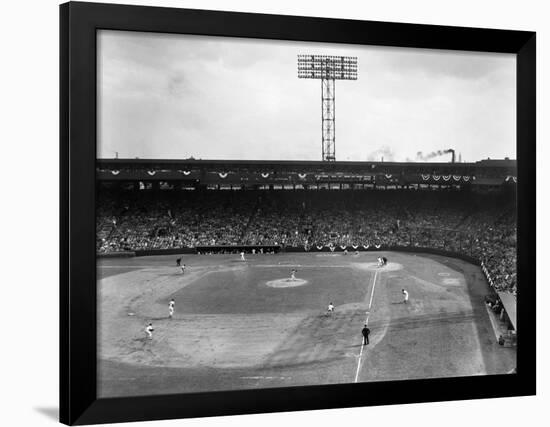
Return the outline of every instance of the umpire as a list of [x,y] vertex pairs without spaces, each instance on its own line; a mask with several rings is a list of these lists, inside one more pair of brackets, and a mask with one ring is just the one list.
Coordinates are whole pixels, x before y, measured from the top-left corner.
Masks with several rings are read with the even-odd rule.
[[369,338],[370,330],[367,326],[367,324],[365,324],[362,330],[363,340],[363,345],[368,345],[369,343]]

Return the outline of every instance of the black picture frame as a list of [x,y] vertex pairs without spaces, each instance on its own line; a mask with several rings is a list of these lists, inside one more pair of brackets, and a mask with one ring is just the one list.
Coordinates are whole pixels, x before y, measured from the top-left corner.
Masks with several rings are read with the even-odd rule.
[[[536,36],[534,32],[286,16],[92,3],[71,2],[60,5],[60,422],[71,425],[288,411],[531,395],[536,393],[535,366],[536,351],[535,262],[535,172]],[[518,336],[517,374],[285,388],[119,398],[98,399],[96,393],[96,257],[95,249],[96,121],[96,33],[98,29],[225,36],[270,39],[510,53],[517,54],[517,129],[518,195],[517,230],[519,291],[517,314],[521,332]]]

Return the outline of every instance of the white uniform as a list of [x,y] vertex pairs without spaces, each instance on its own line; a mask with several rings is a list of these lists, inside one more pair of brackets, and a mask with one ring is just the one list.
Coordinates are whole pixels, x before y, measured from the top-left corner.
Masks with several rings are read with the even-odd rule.
[[182,266],[181,264],[181,269],[183,275],[185,272],[185,267],[186,269],[185,264],[183,264]]
[[148,325],[145,329],[149,339],[152,339],[152,333],[154,329],[153,329],[152,325]]
[[175,307],[175,303],[172,299],[169,303],[169,314],[170,318],[172,318],[174,313]]
[[296,274],[296,270],[292,270],[291,273],[291,280],[295,281],[294,280],[296,279],[295,274]]
[[241,259],[243,261],[245,261],[245,253],[243,252],[240,253]]
[[402,292],[404,296],[404,303],[407,303],[409,298],[409,293],[405,290],[402,291]]
[[334,311],[334,306],[331,302],[328,306],[328,312],[331,313]]

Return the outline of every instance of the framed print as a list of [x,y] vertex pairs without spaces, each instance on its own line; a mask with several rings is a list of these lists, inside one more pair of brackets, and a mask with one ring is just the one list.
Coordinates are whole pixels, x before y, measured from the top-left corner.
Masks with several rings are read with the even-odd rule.
[[531,32],[70,2],[60,6],[61,300],[60,414],[63,424],[82,424],[529,395],[535,391],[535,33]]

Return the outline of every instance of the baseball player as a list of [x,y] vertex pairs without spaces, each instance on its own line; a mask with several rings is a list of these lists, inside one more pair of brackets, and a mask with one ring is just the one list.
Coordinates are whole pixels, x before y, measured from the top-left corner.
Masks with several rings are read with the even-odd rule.
[[369,338],[370,330],[367,326],[367,324],[365,324],[362,330],[363,341],[363,345],[368,345],[369,343]]
[[186,268],[185,264],[181,264],[180,268],[181,268],[182,275],[185,274],[185,270]]
[[173,299],[171,299],[169,303],[169,317],[171,320],[174,314],[175,308],[175,300]]
[[408,291],[407,291],[404,289],[402,289],[402,293],[404,297],[403,303],[406,304],[408,303],[409,295]]
[[245,252],[243,251],[241,252],[240,253],[240,257],[241,261],[246,261],[245,256]]
[[296,274],[297,270],[295,269],[294,268],[291,272],[291,276],[290,279],[291,281],[295,281],[296,279]]
[[153,323],[149,323],[147,327],[145,329],[146,333],[148,337],[148,339],[152,340],[153,336],[152,332],[154,331],[152,324]]
[[334,312],[334,306],[332,302],[331,301],[328,305],[327,310],[327,314],[330,315]]

